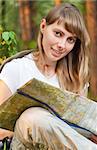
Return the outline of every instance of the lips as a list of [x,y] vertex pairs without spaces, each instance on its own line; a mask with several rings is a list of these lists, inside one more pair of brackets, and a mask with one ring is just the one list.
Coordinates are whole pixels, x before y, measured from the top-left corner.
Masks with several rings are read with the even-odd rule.
[[63,53],[61,52],[59,52],[59,51],[52,48],[51,47],[52,51],[52,55],[55,57],[61,57],[59,56]]
[[55,53],[60,55],[64,53],[65,52],[61,51],[51,48]]

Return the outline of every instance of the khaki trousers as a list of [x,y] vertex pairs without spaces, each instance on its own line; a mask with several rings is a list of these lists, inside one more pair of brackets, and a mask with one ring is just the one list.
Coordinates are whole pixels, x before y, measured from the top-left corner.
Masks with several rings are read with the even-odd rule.
[[81,135],[73,129],[68,125],[58,118],[50,113],[50,112],[42,108],[38,107],[32,107],[23,112],[19,119],[17,120],[15,128],[15,132],[10,149],[13,150],[87,150],[85,149],[92,150],[97,150],[97,145],[90,141],[88,139]]

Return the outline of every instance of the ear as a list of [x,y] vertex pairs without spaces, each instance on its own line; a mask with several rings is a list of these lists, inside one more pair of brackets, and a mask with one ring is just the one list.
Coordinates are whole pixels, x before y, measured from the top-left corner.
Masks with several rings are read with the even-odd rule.
[[42,19],[40,25],[40,30],[43,34],[43,32],[46,26],[46,19]]

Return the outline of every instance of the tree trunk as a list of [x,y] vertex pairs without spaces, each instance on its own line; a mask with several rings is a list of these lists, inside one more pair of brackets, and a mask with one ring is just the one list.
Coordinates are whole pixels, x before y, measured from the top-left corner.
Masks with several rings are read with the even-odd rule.
[[57,5],[61,4],[61,0],[55,0],[55,5]]
[[32,33],[31,35],[32,31],[32,27],[31,20],[30,14],[31,16],[30,6],[30,2],[29,1],[19,0],[18,0],[19,4],[19,10],[20,18],[21,32],[21,36],[24,41],[28,41],[31,40],[32,37]]
[[86,16],[87,24],[91,40],[91,44],[90,59],[91,59],[90,64],[90,95],[92,99],[96,99],[97,101],[97,1],[92,1],[92,0],[90,1],[86,1]]

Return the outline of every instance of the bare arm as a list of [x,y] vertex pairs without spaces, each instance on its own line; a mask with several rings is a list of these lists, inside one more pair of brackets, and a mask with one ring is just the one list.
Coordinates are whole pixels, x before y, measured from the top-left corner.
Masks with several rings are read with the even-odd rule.
[[[9,98],[12,94],[10,90],[6,84],[1,80],[0,81],[0,105]],[[3,129],[0,128],[0,140],[3,139],[3,138],[8,136],[9,137],[13,136],[13,132]]]
[[11,138],[13,136],[13,132],[11,131],[0,128],[0,140],[5,139],[3,138],[7,137]]
[[6,84],[1,80],[0,81],[0,105],[9,98],[12,94],[12,93]]

